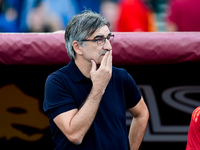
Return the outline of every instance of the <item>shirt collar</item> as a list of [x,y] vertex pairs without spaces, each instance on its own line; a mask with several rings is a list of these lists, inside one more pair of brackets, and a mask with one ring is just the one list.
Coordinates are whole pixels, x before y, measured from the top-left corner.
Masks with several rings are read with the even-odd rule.
[[79,81],[87,79],[81,72],[75,63],[74,60],[71,60],[69,64],[68,65],[68,72],[71,79],[78,82]]

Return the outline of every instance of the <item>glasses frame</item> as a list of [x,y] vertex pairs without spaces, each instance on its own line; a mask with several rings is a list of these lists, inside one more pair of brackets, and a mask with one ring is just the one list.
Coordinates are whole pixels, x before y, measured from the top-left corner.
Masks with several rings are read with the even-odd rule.
[[[105,44],[106,40],[107,39],[111,44],[114,40],[114,34],[110,34],[110,36],[109,34],[107,38],[103,37],[100,38],[102,38],[103,40],[103,42],[99,44],[98,40],[99,42],[100,37],[99,37],[95,37],[99,39],[84,39],[80,41],[88,41],[97,42],[98,47],[99,46],[103,46]],[[110,39],[112,36],[112,41],[110,41]]]

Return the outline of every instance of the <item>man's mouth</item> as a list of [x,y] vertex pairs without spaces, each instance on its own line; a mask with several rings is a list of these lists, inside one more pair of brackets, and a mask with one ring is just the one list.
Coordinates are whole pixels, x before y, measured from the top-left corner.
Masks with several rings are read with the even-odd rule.
[[100,56],[104,56],[105,55],[107,51],[102,51],[100,54]]

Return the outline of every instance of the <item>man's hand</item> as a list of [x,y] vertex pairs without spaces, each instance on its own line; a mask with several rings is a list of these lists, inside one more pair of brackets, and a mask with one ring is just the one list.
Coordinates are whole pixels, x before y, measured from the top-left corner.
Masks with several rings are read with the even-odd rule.
[[92,83],[93,81],[93,87],[97,88],[96,89],[105,91],[106,88],[109,82],[112,75],[112,51],[107,51],[102,60],[99,68],[97,70],[97,66],[94,60],[91,60],[92,64],[92,67],[90,72]]

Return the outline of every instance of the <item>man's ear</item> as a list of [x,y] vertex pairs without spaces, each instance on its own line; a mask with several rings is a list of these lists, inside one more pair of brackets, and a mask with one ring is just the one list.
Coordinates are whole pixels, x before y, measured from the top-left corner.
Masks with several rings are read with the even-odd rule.
[[76,54],[81,55],[82,55],[82,46],[77,42],[79,41],[73,41],[72,44],[73,48],[76,53]]

